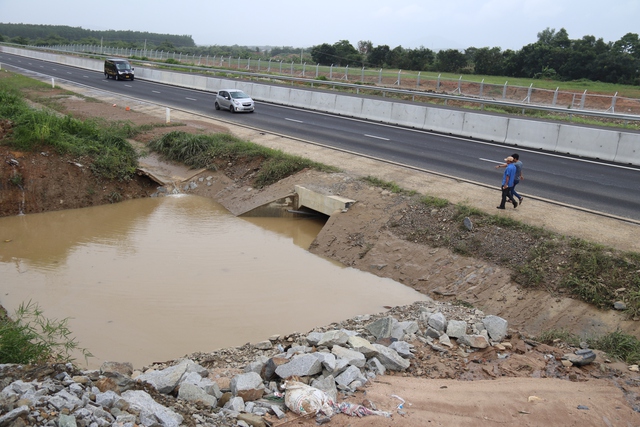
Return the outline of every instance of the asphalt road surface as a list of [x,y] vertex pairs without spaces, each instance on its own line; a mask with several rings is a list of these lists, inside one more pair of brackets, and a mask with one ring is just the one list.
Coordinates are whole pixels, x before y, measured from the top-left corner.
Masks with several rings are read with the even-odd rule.
[[48,78],[61,79],[159,104],[176,109],[181,109],[242,124],[340,149],[480,183],[486,185],[499,187],[504,169],[494,169],[508,155],[518,152],[524,165],[523,174],[525,178],[517,189],[528,196],[538,197],[614,216],[640,221],[640,167],[520,148],[447,135],[438,134],[275,105],[263,102],[257,103],[255,114],[232,114],[225,110],[216,111],[213,106],[215,94],[153,83],[137,79],[133,81],[117,81],[105,78],[103,73],[0,53],[0,67],[27,74],[37,73]]

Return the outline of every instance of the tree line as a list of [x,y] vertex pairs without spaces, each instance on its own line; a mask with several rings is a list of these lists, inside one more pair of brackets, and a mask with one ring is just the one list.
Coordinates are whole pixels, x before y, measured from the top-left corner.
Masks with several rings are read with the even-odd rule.
[[564,81],[578,80],[582,79],[619,84],[640,85],[640,40],[638,34],[628,33],[618,41],[606,43],[602,39],[589,35],[579,39],[570,39],[564,27],[558,31],[547,28],[537,34],[537,42],[526,45],[520,50],[503,50],[498,47],[469,47],[463,51],[456,49],[446,49],[435,52],[426,48],[406,49],[399,46],[392,49],[387,45],[374,46],[370,41],[359,41],[357,48],[344,40],[331,45],[326,43],[312,47],[310,53],[314,62],[324,65],[377,68],[393,68],[418,71],[428,71],[530,78],[541,78]]
[[194,47],[195,43],[191,35],[180,35],[162,34],[134,31],[108,30],[104,31],[90,30],[77,27],[53,25],[16,24],[8,23],[0,23],[0,40],[25,45],[50,46],[69,44],[77,44],[102,45],[113,47],[135,48],[146,43],[150,46],[158,46],[164,43],[176,47]]
[[392,48],[387,45],[375,45],[370,41],[359,41],[355,47],[347,39],[331,44],[325,43],[307,48],[256,46],[196,46],[191,36],[182,36],[130,31],[97,31],[65,26],[18,24],[0,24],[0,40],[25,45],[51,46],[65,44],[83,44],[136,49],[161,50],[167,52],[178,52],[190,55],[267,59],[288,62],[306,62],[328,66],[378,68],[485,75],[567,81],[586,80],[617,84],[640,85],[640,39],[637,33],[628,33],[615,42],[606,42],[589,34],[579,39],[570,39],[564,27],[558,31],[548,28],[538,33],[536,42],[527,45],[518,50],[503,50],[499,47],[470,47],[464,50],[448,49],[436,51],[426,48],[407,49],[400,46]]

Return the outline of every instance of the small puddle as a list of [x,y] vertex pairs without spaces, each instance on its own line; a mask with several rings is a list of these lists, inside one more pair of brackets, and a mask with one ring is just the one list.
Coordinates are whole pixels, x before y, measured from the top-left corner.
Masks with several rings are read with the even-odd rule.
[[302,332],[361,314],[383,312],[383,306],[406,305],[427,297],[397,282],[340,265],[309,253],[307,249],[323,225],[314,219],[260,218],[237,218],[211,199],[194,196],[179,195],[160,198],[149,198],[90,208],[0,218],[0,303],[12,314],[21,303],[31,300],[39,304],[48,319],[70,318],[69,326],[80,345],[95,354],[86,367],[97,368],[104,361],[127,361],[140,368],[153,362],[171,360],[198,351],[208,351],[262,341],[275,334]]

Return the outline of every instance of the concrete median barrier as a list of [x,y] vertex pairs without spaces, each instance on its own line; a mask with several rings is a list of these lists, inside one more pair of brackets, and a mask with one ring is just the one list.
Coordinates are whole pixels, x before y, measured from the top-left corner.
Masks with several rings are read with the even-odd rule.
[[508,124],[508,118],[500,116],[486,115],[471,113],[465,113],[461,135],[473,138],[502,143],[506,140]]
[[560,125],[558,124],[542,122],[533,122],[528,120],[516,119],[511,118],[509,121],[505,143],[511,145],[543,150],[554,152],[556,150]]
[[596,129],[567,125],[560,125],[560,128],[556,150],[557,152],[610,161],[614,161],[618,148],[619,132],[613,131]]

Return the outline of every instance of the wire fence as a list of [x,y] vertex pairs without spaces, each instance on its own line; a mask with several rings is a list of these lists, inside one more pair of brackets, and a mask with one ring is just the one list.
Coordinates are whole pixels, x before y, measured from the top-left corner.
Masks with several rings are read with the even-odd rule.
[[193,55],[155,50],[104,47],[95,45],[48,46],[47,49],[115,56],[145,58],[155,61],[172,60],[185,65],[192,65],[205,68],[217,68],[260,73],[276,74],[332,81],[340,81],[385,87],[396,87],[400,89],[408,89],[489,100],[498,100],[522,104],[545,106],[576,110],[634,115],[640,116],[640,99],[621,97],[616,94],[608,95],[584,92],[553,90],[532,87],[533,83],[528,87],[504,84],[500,85],[465,80],[444,78],[439,75],[424,75],[420,72],[410,71],[323,66],[292,61],[287,63],[270,59],[266,60],[225,56]]

